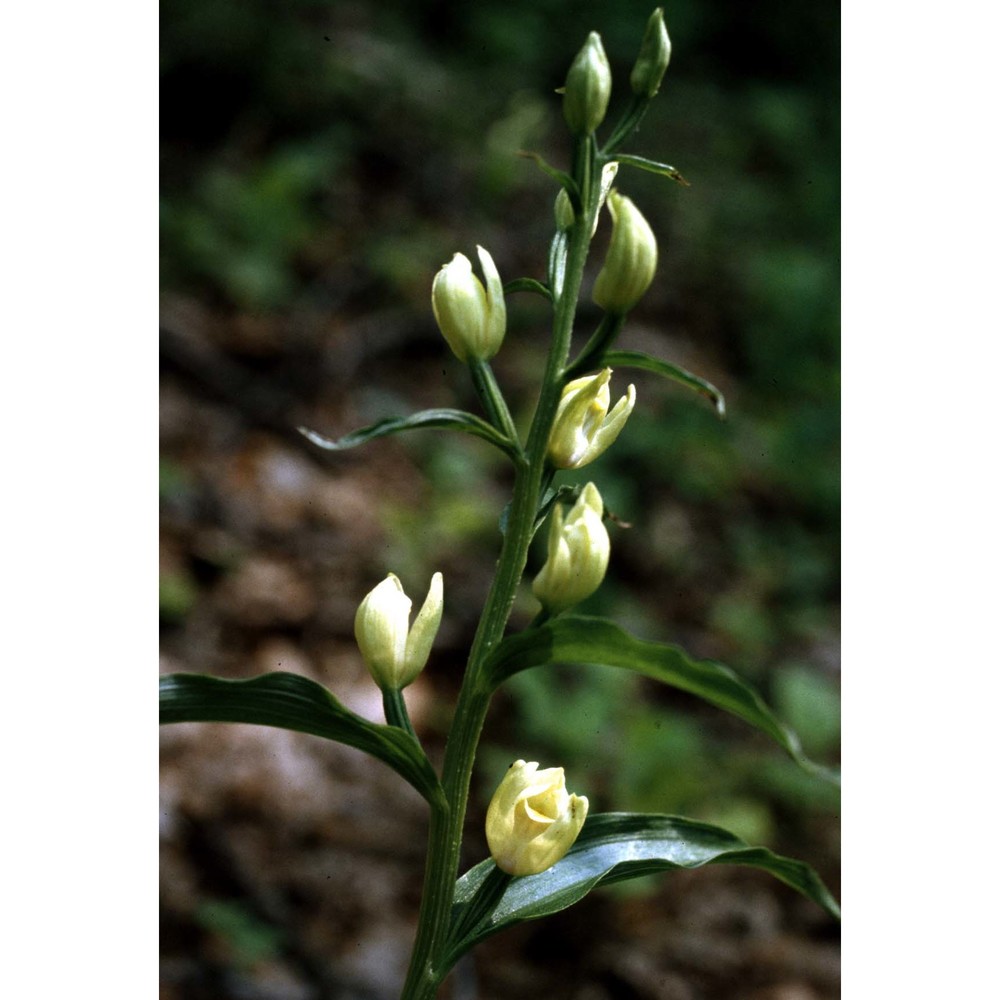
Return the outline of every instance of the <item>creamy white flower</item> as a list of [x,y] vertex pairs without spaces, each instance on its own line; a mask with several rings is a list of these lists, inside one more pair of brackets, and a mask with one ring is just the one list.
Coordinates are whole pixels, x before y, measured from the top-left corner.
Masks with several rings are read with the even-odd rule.
[[532,584],[532,591],[549,614],[556,614],[579,603],[595,592],[604,578],[610,556],[610,540],[603,523],[603,501],[595,485],[589,482],[564,520],[561,506],[557,504],[553,510],[548,541],[548,559]]
[[603,453],[617,438],[635,405],[635,390],[633,385],[629,385],[626,393],[609,413],[611,368],[606,368],[597,374],[573,380],[564,387],[553,424],[548,447],[548,457],[557,468],[572,469],[586,465]]
[[399,690],[411,683],[425,666],[442,617],[443,601],[443,578],[439,572],[433,575],[427,597],[411,629],[409,622],[412,603],[396,576],[391,573],[366,596],[359,606],[355,620],[355,636],[364,661],[377,684],[384,689]]
[[548,869],[563,857],[574,843],[585,821],[589,805],[587,797],[566,793],[564,769],[560,767],[538,770],[538,763],[519,760],[511,765],[492,798],[486,817],[486,837],[493,860],[499,868],[511,875],[520,876],[537,874]]
[[456,253],[450,262],[442,266],[435,277],[432,287],[432,307],[441,332],[455,355],[463,362],[471,357],[484,361],[494,356],[501,346],[506,330],[506,309],[502,282],[492,257],[482,246],[476,246],[486,283],[486,288],[473,272],[471,262],[464,254]]

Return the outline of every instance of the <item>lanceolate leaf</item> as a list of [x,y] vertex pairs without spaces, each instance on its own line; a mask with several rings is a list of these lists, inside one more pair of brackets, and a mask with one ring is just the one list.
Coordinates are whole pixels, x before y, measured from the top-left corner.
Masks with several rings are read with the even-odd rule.
[[521,150],[518,155],[532,160],[545,174],[558,183],[565,189],[575,210],[579,211],[581,200],[580,191],[576,181],[571,175],[548,164],[540,154],[534,152]]
[[343,450],[355,447],[374,439],[414,429],[431,428],[443,428],[461,431],[484,439],[510,455],[516,458],[516,446],[509,439],[480,417],[464,411],[442,408],[422,411],[407,417],[397,417],[387,418],[337,439],[331,439],[305,427],[298,427],[299,432],[315,445],[325,450]]
[[518,922],[546,916],[572,905],[598,886],[662,871],[695,868],[710,864],[733,864],[761,868],[818,904],[832,916],[839,919],[839,906],[813,869],[806,864],[773,853],[764,847],[752,847],[721,828],[679,817],[653,814],[609,813],[589,816],[574,846],[564,858],[542,874],[503,880],[491,859],[478,864],[458,880],[452,914],[452,935],[447,953],[448,965],[481,939]]
[[612,157],[622,164],[634,167],[675,180],[683,186],[690,186],[689,182],[685,179],[677,169],[667,164],[634,155],[620,154]]
[[507,678],[522,670],[550,664],[592,664],[626,668],[692,694],[743,719],[772,737],[803,768],[835,782],[840,780],[834,773],[809,760],[804,754],[797,736],[777,719],[756,691],[727,667],[712,661],[691,659],[680,647],[636,638],[608,620],[578,616],[558,617],[542,626],[506,637],[486,663],[486,676],[494,688]]
[[360,749],[385,762],[417,789],[431,805],[444,805],[444,795],[436,774],[419,745],[409,734],[396,727],[371,723],[347,709],[323,686],[303,676],[278,671],[248,680],[229,680],[198,674],[174,674],[160,678],[160,724],[183,722],[236,722],[264,725],[312,734]]
[[510,281],[505,284],[503,289],[505,294],[510,294],[516,292],[532,292],[540,295],[550,301],[552,300],[552,293],[548,286],[534,279],[526,277],[522,277]]
[[711,383],[689,372],[681,367],[637,351],[615,350],[606,352],[602,355],[601,364],[612,367],[630,367],[645,370],[669,378],[695,390],[709,399],[713,404],[719,417],[725,419],[726,409],[723,394]]

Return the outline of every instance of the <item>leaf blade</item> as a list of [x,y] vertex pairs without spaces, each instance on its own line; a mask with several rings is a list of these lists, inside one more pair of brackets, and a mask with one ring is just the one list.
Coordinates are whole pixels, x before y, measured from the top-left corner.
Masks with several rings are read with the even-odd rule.
[[581,616],[562,616],[542,625],[505,638],[487,660],[486,675],[494,688],[514,674],[526,669],[559,663],[595,664],[628,669],[691,694],[746,721],[771,737],[805,770],[836,783],[840,781],[836,774],[806,757],[796,734],[779,721],[757,692],[729,668],[713,661],[693,659],[679,646],[636,638],[608,620]]
[[644,370],[668,378],[694,390],[709,399],[712,403],[720,419],[725,419],[726,413],[725,399],[721,391],[711,383],[675,364],[653,357],[642,352],[625,350],[614,350],[603,353],[602,364],[612,367],[629,367]]
[[629,154],[618,154],[612,157],[622,165],[631,166],[661,176],[671,179],[686,187],[690,186],[689,182],[681,175],[680,171],[670,165],[643,157]]
[[410,735],[399,728],[369,722],[346,708],[325,687],[303,676],[284,672],[276,672],[245,680],[224,679],[201,674],[185,673],[165,675],[160,678],[160,723],[197,722],[233,722],[263,725],[307,733],[360,749],[383,761],[411,784],[433,806],[441,806],[445,800],[438,778],[426,756]]
[[552,293],[549,287],[535,279],[526,277],[522,277],[507,282],[504,286],[504,295],[519,292],[531,292],[540,295],[551,303],[553,298]]
[[317,447],[327,451],[338,451],[353,448],[372,440],[410,430],[432,428],[439,428],[456,430],[476,436],[491,443],[512,457],[516,457],[515,444],[485,420],[468,412],[446,408],[439,408],[421,411],[406,417],[389,417],[338,438],[334,439],[302,426],[296,430]]
[[519,150],[517,155],[533,161],[539,169],[565,189],[570,199],[575,211],[579,211],[582,204],[580,189],[574,177],[568,173],[552,166],[539,154],[533,151]]
[[[696,868],[711,864],[737,864],[763,869],[822,907],[829,914],[839,920],[839,906],[814,870],[804,863],[774,853],[764,847],[753,847],[721,828],[680,817],[655,814],[607,813],[589,816],[577,840],[565,858],[542,874],[511,879],[497,899],[483,906],[485,894],[495,890],[496,865],[489,859],[475,866],[457,881],[452,918],[453,936],[448,949],[449,964],[479,941],[513,924],[546,916],[568,907],[599,886],[656,872]],[[485,909],[485,914],[471,924],[462,917]]]

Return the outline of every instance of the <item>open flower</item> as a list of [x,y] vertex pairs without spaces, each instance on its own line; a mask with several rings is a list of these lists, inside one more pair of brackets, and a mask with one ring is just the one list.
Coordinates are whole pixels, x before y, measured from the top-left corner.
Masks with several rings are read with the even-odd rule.
[[463,363],[470,357],[486,361],[495,355],[501,346],[506,330],[506,309],[502,282],[492,257],[482,246],[476,246],[486,283],[486,288],[473,272],[471,262],[464,254],[456,253],[450,262],[442,266],[435,277],[432,287],[432,307],[441,332],[454,353]]
[[411,629],[409,620],[412,602],[406,595],[398,578],[392,572],[366,596],[359,606],[355,620],[355,636],[363,658],[373,678],[382,689],[399,690],[411,683],[425,666],[442,617],[443,599],[443,580],[440,572],[433,575],[427,597]]
[[600,586],[607,568],[610,552],[610,540],[603,523],[603,501],[594,483],[588,483],[564,520],[560,504],[553,509],[548,542],[548,559],[532,584],[532,591],[549,614],[556,614],[585,600]]
[[626,393],[609,413],[610,393],[609,385],[612,369],[606,368],[599,373],[573,380],[564,387],[553,424],[548,447],[548,455],[554,466],[563,469],[575,469],[590,463],[606,450],[619,435],[635,404],[635,390],[633,385],[629,385]]
[[518,760],[511,765],[492,798],[486,817],[486,834],[490,852],[498,868],[511,875],[519,876],[537,874],[548,869],[563,857],[574,843],[585,821],[589,805],[587,797],[566,793],[564,769],[560,767],[538,770],[538,763]]

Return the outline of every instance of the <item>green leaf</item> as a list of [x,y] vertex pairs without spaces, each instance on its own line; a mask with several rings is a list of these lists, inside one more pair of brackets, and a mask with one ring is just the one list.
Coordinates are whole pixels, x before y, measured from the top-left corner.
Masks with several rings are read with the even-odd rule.
[[550,165],[540,154],[530,151],[519,150],[518,155],[532,160],[544,173],[562,186],[567,192],[575,212],[579,214],[582,204],[580,190],[575,179],[569,174]]
[[312,734],[360,749],[383,761],[409,782],[433,806],[444,807],[445,798],[436,774],[421,748],[409,734],[395,727],[371,723],[347,709],[323,686],[305,677],[285,672],[275,672],[247,680],[229,680],[198,674],[173,674],[160,677],[160,724],[184,722],[234,722],[264,725]]
[[504,879],[492,860],[481,862],[457,880],[446,959],[449,966],[468,949],[491,934],[522,921],[539,918],[565,909],[599,886],[663,871],[696,868],[710,864],[733,864],[761,868],[821,906],[830,915],[839,920],[839,906],[812,867],[761,847],[752,847],[722,828],[674,816],[631,813],[609,813],[589,815],[574,846],[562,860],[538,875]]
[[630,367],[645,370],[669,378],[695,390],[709,399],[713,404],[720,419],[725,419],[726,408],[723,394],[714,385],[678,366],[637,351],[615,350],[606,352],[602,355],[601,364],[612,367]]
[[485,420],[467,412],[452,409],[441,408],[422,411],[407,417],[397,417],[387,418],[337,439],[331,439],[304,427],[297,427],[298,431],[320,449],[337,451],[352,448],[374,439],[414,429],[433,428],[443,428],[461,431],[482,438],[514,458],[518,455],[516,445]]
[[667,164],[634,155],[622,154],[611,157],[621,164],[638,168],[658,175],[667,177],[678,182],[683,186],[690,186],[689,182],[685,179],[677,169]]
[[548,286],[534,279],[527,277],[522,277],[510,281],[505,284],[503,290],[505,294],[524,291],[536,293],[551,302],[553,297],[551,291]]
[[486,661],[485,676],[494,689],[505,679],[522,670],[552,664],[591,664],[625,668],[692,694],[743,719],[770,736],[804,769],[834,782],[840,782],[835,773],[811,761],[803,752],[798,737],[777,719],[756,691],[727,667],[716,662],[694,660],[678,646],[636,638],[608,620],[581,616],[562,616],[543,625],[505,638]]

